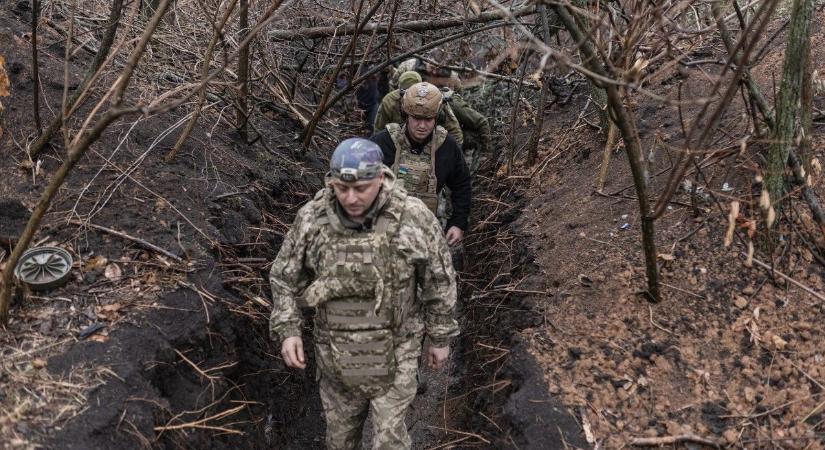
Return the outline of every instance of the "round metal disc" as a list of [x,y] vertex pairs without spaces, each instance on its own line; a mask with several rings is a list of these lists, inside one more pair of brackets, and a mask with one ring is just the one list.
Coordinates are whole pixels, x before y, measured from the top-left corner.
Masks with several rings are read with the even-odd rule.
[[61,286],[68,281],[73,261],[71,255],[63,249],[55,247],[38,247],[27,250],[21,257],[15,269],[15,274],[19,279],[27,284],[34,290],[44,290]]

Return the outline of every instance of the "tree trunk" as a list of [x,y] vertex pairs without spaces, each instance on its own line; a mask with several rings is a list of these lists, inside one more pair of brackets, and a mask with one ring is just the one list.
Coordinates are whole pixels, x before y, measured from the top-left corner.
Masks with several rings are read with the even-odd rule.
[[32,60],[32,75],[34,84],[33,101],[33,113],[35,125],[39,137],[42,133],[42,125],[40,117],[40,108],[39,104],[40,90],[39,64],[38,55],[38,44],[37,33],[40,9],[40,4],[39,0],[32,0],[32,21],[31,25],[32,33],[31,38]]
[[[652,301],[657,302],[661,300],[655,241],[655,232],[654,225],[655,217],[652,213],[648,197],[646,162],[643,154],[634,116],[627,108],[618,87],[614,84],[605,83],[604,88],[607,95],[607,103],[611,121],[615,123],[625,145],[639,205],[641,224],[643,250],[645,257],[646,274],[648,287],[647,292]],[[608,73],[599,60],[598,56],[585,35],[566,6],[555,3],[554,8],[563,24],[575,41],[581,43],[580,48],[584,57],[585,63],[591,71],[600,76],[607,77]]]
[[[543,72],[542,83],[536,115],[535,129],[531,135],[527,146],[528,152],[527,165],[532,166],[536,162],[538,155],[538,148],[543,129],[544,115],[544,111],[550,83],[550,78],[545,70]],[[548,14],[544,4],[537,5],[537,12],[540,18],[542,26],[542,37],[546,45],[550,45],[550,34]]]
[[[248,117],[248,106],[247,102],[248,94],[249,66],[249,44],[241,47],[239,52],[238,69],[239,92],[238,101],[238,107],[236,123],[238,130],[244,142],[248,142],[248,129],[247,125]],[[239,24],[240,32],[239,42],[243,42],[249,31],[249,23],[248,19],[249,5],[248,0],[240,0]]]
[[800,106],[806,61],[809,51],[813,0],[794,0],[783,69],[783,75],[776,105],[776,114],[773,141],[769,151],[766,184],[773,205],[776,209],[784,191],[785,179],[784,175],[790,151],[800,136],[801,122]]

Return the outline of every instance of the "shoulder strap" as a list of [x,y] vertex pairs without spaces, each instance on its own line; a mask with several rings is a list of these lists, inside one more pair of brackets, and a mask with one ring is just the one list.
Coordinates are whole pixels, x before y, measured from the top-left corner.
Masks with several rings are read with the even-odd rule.
[[326,189],[322,191],[324,195],[319,195],[312,201],[316,203],[314,207],[314,216],[315,224],[321,228],[325,228],[335,233],[344,232],[345,228],[341,222],[337,214],[335,213],[333,203],[331,197],[334,195]]
[[435,180],[435,158],[437,150],[443,145],[446,140],[448,133],[446,129],[439,125],[437,125],[433,133],[433,136],[431,140],[431,146],[430,150],[431,156],[431,179]]
[[404,128],[400,125],[396,123],[390,123],[385,126],[395,147],[395,154],[392,169],[393,173],[397,173],[401,151],[409,151],[409,144],[404,133]]
[[375,233],[385,233],[389,241],[391,241],[400,227],[402,218],[406,205],[406,199],[408,195],[403,189],[394,189],[388,204],[376,220],[375,229]]

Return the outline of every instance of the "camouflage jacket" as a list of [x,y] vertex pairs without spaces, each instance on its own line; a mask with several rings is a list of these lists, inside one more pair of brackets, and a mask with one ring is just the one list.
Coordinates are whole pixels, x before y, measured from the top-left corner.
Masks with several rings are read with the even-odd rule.
[[[414,278],[415,286],[411,304],[402,305],[404,319],[396,333],[400,337],[426,334],[434,346],[444,346],[449,344],[450,339],[458,335],[458,326],[454,316],[457,291],[454,271],[449,250],[437,219],[420,200],[406,194],[401,187],[395,185],[395,178],[389,169],[384,167],[385,182],[376,201],[379,215],[387,211],[392,201],[404,200],[398,229],[389,245],[395,259],[397,273],[407,273]],[[329,243],[322,238],[321,227],[330,226],[319,219],[320,211],[329,211],[328,204],[337,201],[330,187],[326,187],[300,209],[270,270],[269,279],[273,296],[273,309],[270,319],[270,331],[273,338],[283,338],[301,335],[302,316],[296,300],[317,277],[319,257]],[[310,297],[305,302],[310,306],[318,306]],[[395,195],[395,189],[404,196]]]
[[487,118],[469,105],[459,94],[452,94],[448,101],[465,135],[465,140],[473,140],[475,145],[480,145],[482,149],[489,150],[491,143],[491,128]]
[[[394,123],[402,124],[404,121],[402,117],[401,106],[401,91],[397,89],[385,95],[379,106],[374,125],[375,133],[379,132],[385,128],[387,124]],[[445,102],[444,105],[445,108],[443,116],[440,116],[437,124],[443,126],[453,137],[457,141],[459,145],[463,145],[463,133],[458,119],[449,104]]]

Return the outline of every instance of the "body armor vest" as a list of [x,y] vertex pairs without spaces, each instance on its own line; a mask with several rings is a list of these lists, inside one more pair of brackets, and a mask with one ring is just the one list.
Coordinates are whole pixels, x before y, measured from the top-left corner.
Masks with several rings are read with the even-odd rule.
[[442,126],[436,126],[431,141],[420,154],[413,153],[408,139],[405,133],[405,128],[394,122],[386,126],[396,150],[392,170],[396,175],[398,183],[414,196],[422,200],[433,213],[439,216],[439,196],[437,192],[437,181],[435,173],[435,157],[437,149],[441,147],[446,140],[448,132]]
[[315,262],[316,279],[306,290],[304,296],[318,307],[317,326],[328,336],[331,349],[333,370],[344,386],[371,398],[383,394],[393,382],[396,370],[395,345],[396,334],[403,320],[403,305],[415,299],[414,281],[408,276],[399,276],[397,256],[393,254],[392,242],[398,231],[406,195],[403,191],[393,190],[389,205],[378,215],[371,232],[359,232],[345,228],[333,209],[334,199],[328,198],[316,217],[319,225],[319,253]]

